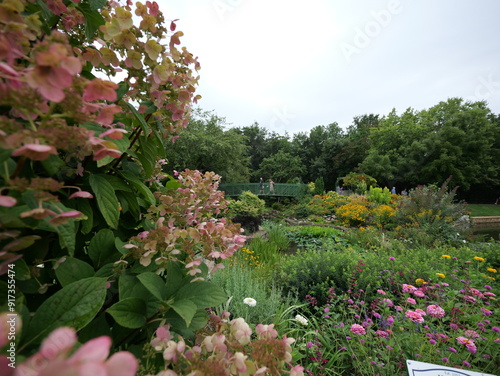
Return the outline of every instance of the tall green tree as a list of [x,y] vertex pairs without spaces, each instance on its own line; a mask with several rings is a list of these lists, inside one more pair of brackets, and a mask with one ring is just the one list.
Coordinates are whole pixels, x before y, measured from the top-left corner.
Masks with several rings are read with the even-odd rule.
[[459,98],[452,98],[429,109],[416,112],[410,108],[400,115],[393,111],[382,119],[378,127],[369,133],[370,148],[367,156],[359,166],[361,170],[375,177],[379,183],[389,185],[398,184],[402,187],[436,183],[440,184],[453,174],[450,185],[460,185],[465,192],[474,184],[498,184],[499,175],[496,161],[498,157],[498,128],[490,111],[484,102],[465,102]]
[[205,172],[212,171],[220,175],[223,183],[233,183],[248,182],[250,172],[246,146],[244,137],[233,129],[225,129],[226,123],[224,118],[218,116],[213,112],[196,109],[187,128],[180,133],[178,139],[167,147],[166,152],[168,167],[175,170],[194,169]]
[[280,150],[276,154],[264,159],[256,173],[259,176],[263,177],[265,180],[272,179],[277,183],[285,183],[302,175],[305,169],[299,157],[290,154]]

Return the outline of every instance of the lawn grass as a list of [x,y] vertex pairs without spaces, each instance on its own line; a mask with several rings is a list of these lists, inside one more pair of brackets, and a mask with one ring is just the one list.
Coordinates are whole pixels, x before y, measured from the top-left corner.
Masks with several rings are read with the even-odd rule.
[[500,216],[500,205],[488,204],[469,204],[467,207],[470,212],[472,217],[479,216]]

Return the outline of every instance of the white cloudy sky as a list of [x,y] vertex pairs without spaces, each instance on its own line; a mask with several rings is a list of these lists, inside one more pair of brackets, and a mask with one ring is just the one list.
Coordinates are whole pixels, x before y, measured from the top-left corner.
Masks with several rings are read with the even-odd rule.
[[316,126],[336,122],[344,128],[350,125],[354,116],[370,113],[385,115],[394,107],[399,113],[410,107],[419,110],[428,108],[450,97],[460,97],[470,100],[486,100],[494,113],[500,112],[500,1],[496,0],[357,0],[156,0],[167,19],[179,18],[178,29],[184,32],[183,43],[199,60],[202,66],[198,91],[203,97],[199,104],[205,110],[213,110],[234,126],[247,126],[255,123],[281,134],[307,131]]

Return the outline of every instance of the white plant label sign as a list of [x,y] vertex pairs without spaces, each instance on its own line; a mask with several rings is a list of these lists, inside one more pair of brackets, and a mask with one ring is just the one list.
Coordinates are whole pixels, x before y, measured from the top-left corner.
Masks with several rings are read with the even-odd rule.
[[407,366],[408,372],[410,376],[495,376],[497,375],[488,374],[466,370],[449,367],[427,363],[411,360],[407,360]]

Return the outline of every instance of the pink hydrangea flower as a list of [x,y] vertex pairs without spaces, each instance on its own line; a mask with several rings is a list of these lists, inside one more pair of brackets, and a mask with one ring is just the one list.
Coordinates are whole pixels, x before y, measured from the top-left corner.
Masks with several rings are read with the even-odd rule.
[[123,351],[115,353],[108,360],[111,344],[111,338],[106,336],[99,337],[91,340],[84,344],[72,355],[67,357],[77,342],[76,331],[72,328],[66,327],[62,327],[53,331],[42,343],[40,351],[27,359],[24,363],[20,364],[16,372],[16,376],[26,376],[35,374],[46,375],[89,375],[87,374],[113,376],[117,375],[124,376],[134,376],[138,368],[138,364],[137,360],[131,353]]

